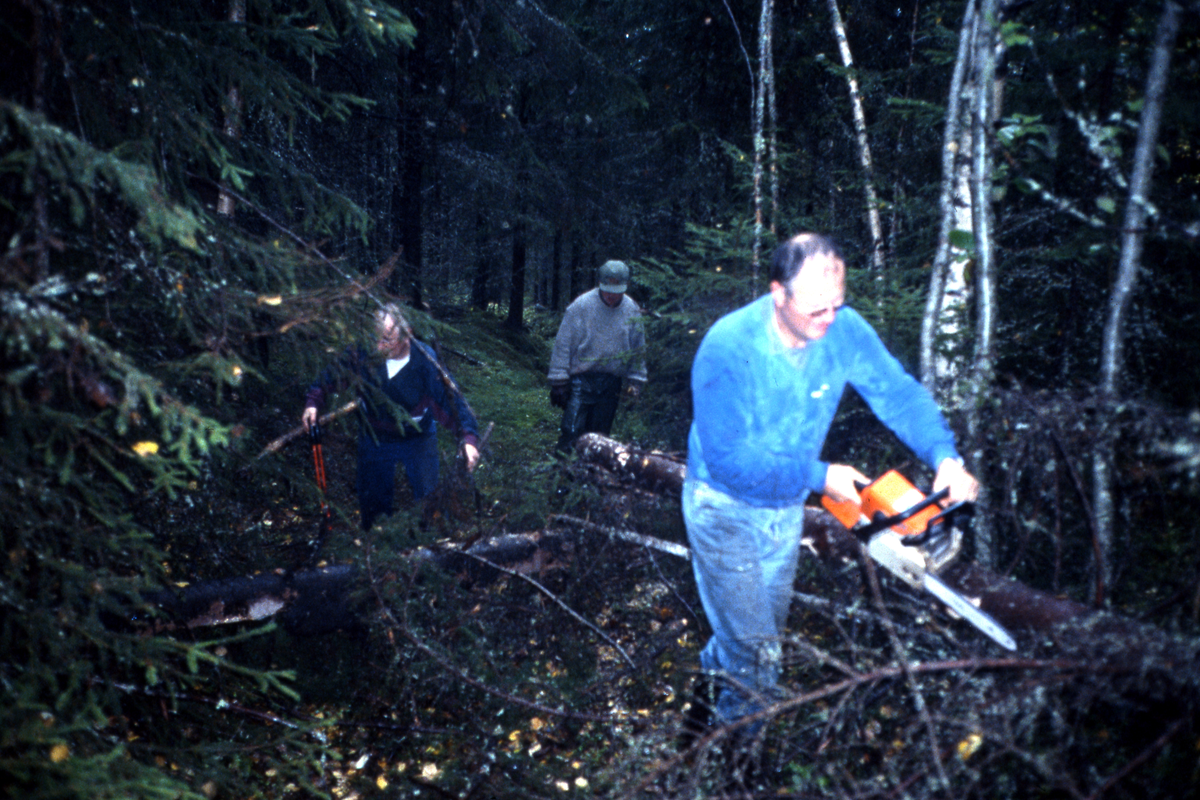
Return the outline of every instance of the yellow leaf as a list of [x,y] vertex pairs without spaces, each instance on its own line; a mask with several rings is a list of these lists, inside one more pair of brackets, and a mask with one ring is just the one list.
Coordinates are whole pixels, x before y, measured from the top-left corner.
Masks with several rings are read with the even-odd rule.
[[134,444],[132,448],[135,453],[142,457],[157,454],[159,450],[159,446],[157,442],[151,441],[142,441]]
[[388,786],[388,782],[386,778],[381,774],[376,780],[377,787],[381,790],[385,790]]
[[970,758],[979,748],[982,744],[982,738],[981,734],[977,732],[973,732],[957,744],[957,751],[960,758],[964,761]]
[[276,306],[281,305],[282,299],[280,295],[274,295],[270,296],[259,296],[256,302],[260,305],[265,305]]
[[53,746],[50,751],[50,760],[55,763],[60,763],[66,760],[70,757],[70,750],[68,746],[60,743]]

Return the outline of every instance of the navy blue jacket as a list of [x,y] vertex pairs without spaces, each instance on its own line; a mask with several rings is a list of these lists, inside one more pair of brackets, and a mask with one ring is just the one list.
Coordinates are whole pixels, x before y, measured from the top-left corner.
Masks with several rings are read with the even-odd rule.
[[410,360],[393,378],[388,378],[385,360],[359,347],[349,349],[337,366],[326,370],[306,393],[306,405],[320,409],[328,393],[354,384],[360,400],[360,418],[364,433],[386,442],[434,434],[439,423],[453,431],[460,442],[478,446],[478,425],[459,389],[444,367],[439,368],[436,355],[428,345],[413,339]]

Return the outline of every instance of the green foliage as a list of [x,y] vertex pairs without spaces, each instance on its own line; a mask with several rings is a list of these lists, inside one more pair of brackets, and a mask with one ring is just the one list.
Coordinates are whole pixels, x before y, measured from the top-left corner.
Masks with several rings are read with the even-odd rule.
[[0,147],[11,153],[5,161],[5,169],[13,175],[26,177],[24,192],[33,193],[28,178],[40,172],[45,174],[67,197],[71,221],[76,227],[83,224],[88,210],[98,202],[103,189],[107,188],[123,202],[141,213],[136,229],[155,245],[169,241],[193,251],[199,250],[198,237],[203,231],[202,223],[194,213],[163,196],[163,190],[153,172],[146,166],[125,161],[109,153],[99,151],[70,133],[10,102],[0,100]]
[[[187,573],[188,541],[166,516],[155,519],[149,510],[191,504],[199,486],[246,433],[227,404],[267,379],[263,332],[343,331],[362,313],[350,293],[314,296],[313,288],[348,279],[348,271],[309,247],[305,237],[366,233],[368,220],[354,204],[321,186],[296,158],[297,126],[328,117],[346,119],[365,104],[351,93],[321,89],[312,72],[358,34],[385,51],[410,44],[416,30],[394,6],[371,2],[315,3],[299,14],[269,3],[249,3],[246,25],[209,17],[207,8],[143,3],[24,7],[3,30],[4,43],[24,61],[0,80],[0,185],[4,186],[0,374],[0,512],[5,515],[0,625],[0,785],[25,797],[198,797],[262,795],[266,786],[303,787],[315,795],[328,751],[319,723],[249,709],[299,701],[291,672],[241,664],[229,655],[271,626],[199,640],[161,618],[142,595],[172,585],[170,575]],[[216,188],[232,190],[244,203],[238,216],[210,215]],[[43,23],[55,25],[54,46],[30,32]],[[49,60],[49,80],[33,81],[30,69]],[[227,135],[246,120],[255,122],[244,135]],[[286,342],[276,355],[295,359]],[[240,105],[226,103],[235,84]]]

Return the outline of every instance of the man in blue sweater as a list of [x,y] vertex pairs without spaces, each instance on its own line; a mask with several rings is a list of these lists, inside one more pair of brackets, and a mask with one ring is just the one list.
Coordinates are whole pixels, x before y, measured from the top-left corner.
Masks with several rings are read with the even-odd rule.
[[410,326],[397,305],[389,303],[376,313],[375,322],[377,339],[373,357],[362,347],[349,350],[337,374],[330,370],[308,389],[302,421],[307,429],[318,420],[318,412],[329,390],[353,383],[359,392],[361,426],[358,442],[357,486],[362,530],[368,530],[379,516],[392,513],[396,465],[402,462],[415,500],[420,500],[433,491],[438,479],[437,424],[449,425],[457,436],[467,469],[472,472],[479,459],[477,423],[461,392],[430,347],[413,338]]
[[[805,501],[810,492],[830,495],[834,500],[859,500],[855,483],[870,480],[851,466],[821,462],[820,454],[845,386],[851,384],[887,426],[936,472],[934,488],[950,487],[950,502],[975,499],[979,484],[963,467],[952,434],[933,399],[890,355],[870,325],[856,312],[844,306],[845,264],[835,244],[825,236],[802,232],[779,247],[773,254],[769,294],[720,319],[706,334],[695,358],[692,374],[694,417],[689,436],[688,467],[682,503],[698,588],[713,634],[701,654],[702,668],[720,678],[715,720],[725,724],[770,706],[781,667],[780,637],[786,622],[797,564]],[[750,733],[761,728],[762,720],[746,727]]]

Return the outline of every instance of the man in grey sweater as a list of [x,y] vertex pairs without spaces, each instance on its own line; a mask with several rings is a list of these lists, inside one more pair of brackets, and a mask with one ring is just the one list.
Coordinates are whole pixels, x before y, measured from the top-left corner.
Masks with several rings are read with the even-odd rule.
[[550,400],[553,405],[564,409],[557,450],[566,452],[578,436],[586,432],[610,433],[623,381],[628,381],[627,392],[635,398],[647,379],[645,360],[645,338],[640,308],[626,293],[630,270],[624,262],[609,260],[598,269],[598,286],[575,299],[566,310],[555,340],[548,376],[551,385]]

